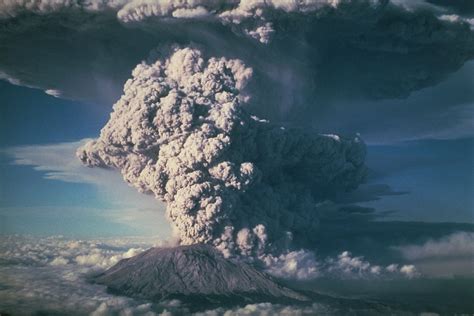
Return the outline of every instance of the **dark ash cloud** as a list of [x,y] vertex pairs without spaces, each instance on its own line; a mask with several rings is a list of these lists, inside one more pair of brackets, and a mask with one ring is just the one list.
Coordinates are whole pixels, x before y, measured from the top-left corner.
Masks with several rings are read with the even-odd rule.
[[29,5],[17,0],[5,5],[0,23],[0,75],[12,82],[43,89],[64,97],[91,101],[110,105],[121,95],[121,88],[133,67],[148,56],[155,47],[176,43],[183,45],[198,44],[211,55],[242,59],[255,72],[250,87],[254,99],[248,106],[252,113],[269,119],[297,125],[313,126],[324,132],[352,133],[356,131],[371,135],[385,131],[377,124],[373,124],[373,113],[377,112],[378,121],[385,121],[387,133],[382,133],[387,139],[406,138],[410,136],[389,133],[414,111],[413,122],[404,124],[413,135],[426,137],[434,132],[431,127],[418,123],[424,118],[418,113],[430,111],[444,126],[448,115],[450,128],[461,122],[463,109],[444,111],[455,104],[448,100],[426,108],[426,101],[408,105],[400,101],[379,104],[379,100],[406,98],[416,91],[441,83],[474,56],[474,36],[468,22],[440,19],[454,12],[451,5],[436,3],[441,7],[411,5],[402,1],[325,1],[309,4],[266,2],[197,2],[188,3],[131,1],[128,5],[120,1],[54,2],[43,0]]

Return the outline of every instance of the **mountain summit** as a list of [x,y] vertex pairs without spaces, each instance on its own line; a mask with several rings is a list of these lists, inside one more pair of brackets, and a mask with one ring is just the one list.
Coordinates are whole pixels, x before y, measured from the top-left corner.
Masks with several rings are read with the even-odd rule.
[[211,246],[199,245],[182,246],[171,248],[152,248],[134,257],[122,260],[113,267],[96,277],[96,282],[107,286],[111,292],[137,298],[158,301],[166,299],[179,299],[184,302],[201,303],[198,305],[231,304],[261,302],[307,301],[306,297],[277,283],[273,278],[245,263],[227,259]]

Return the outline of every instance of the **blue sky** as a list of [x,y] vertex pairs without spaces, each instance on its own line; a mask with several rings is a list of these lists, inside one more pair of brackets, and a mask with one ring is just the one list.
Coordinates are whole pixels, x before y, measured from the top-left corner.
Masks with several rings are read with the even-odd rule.
[[[0,133],[1,154],[0,159],[0,213],[1,221],[0,228],[3,233],[19,233],[47,235],[58,234],[77,236],[140,235],[169,235],[169,228],[163,217],[163,206],[150,197],[145,197],[126,185],[118,174],[111,172],[100,173],[96,178],[86,179],[74,172],[73,168],[82,168],[78,162],[72,169],[66,165],[75,161],[74,151],[78,140],[95,136],[109,116],[108,107],[93,104],[74,102],[53,97],[40,90],[12,85],[6,82],[0,81],[1,124]],[[22,149],[21,158],[30,158],[35,163],[50,165],[50,170],[35,170],[32,165],[14,164],[14,151]],[[74,173],[54,179],[46,179],[49,172],[66,168]],[[100,177],[107,180],[110,187],[100,186]],[[84,167],[83,173],[89,172],[88,168]]]
[[474,216],[473,212],[474,202],[473,188],[474,182],[474,175],[472,171],[474,154],[474,139],[469,138],[446,140],[422,140],[386,145],[378,145],[370,146],[368,150],[368,164],[374,172],[374,181],[389,184],[395,191],[407,193],[398,195],[386,196],[377,201],[366,203],[367,206],[373,207],[379,211],[395,211],[390,218],[392,219],[443,222],[474,222]]

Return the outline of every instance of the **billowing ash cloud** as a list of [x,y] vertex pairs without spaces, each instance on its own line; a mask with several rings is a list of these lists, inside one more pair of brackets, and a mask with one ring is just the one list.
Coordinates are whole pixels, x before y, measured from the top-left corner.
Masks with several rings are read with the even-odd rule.
[[265,252],[286,249],[290,240],[303,241],[310,239],[318,224],[317,203],[333,192],[355,188],[365,177],[365,146],[359,138],[344,139],[334,135],[321,135],[306,130],[281,128],[250,115],[245,108],[247,98],[245,87],[253,72],[237,59],[215,58],[206,59],[197,48],[172,48],[169,58],[138,65],[125,85],[123,97],[114,105],[114,111],[98,139],[90,142],[78,150],[78,156],[87,166],[114,167],[120,169],[125,180],[142,192],[154,194],[157,198],[167,203],[167,215],[176,228],[182,244],[211,243],[227,254],[257,255]]
[[[249,105],[254,113],[273,120],[285,120],[297,124],[316,125],[323,131],[351,131],[353,122],[344,118],[344,114],[362,120],[376,111],[381,122],[394,121],[392,126],[406,125],[406,117],[411,117],[416,122],[409,124],[418,128],[420,120],[432,122],[434,118],[426,118],[427,112],[432,112],[433,117],[441,117],[447,107],[455,107],[454,101],[407,104],[368,104],[364,101],[406,97],[415,91],[435,85],[445,79],[474,56],[474,34],[467,19],[454,16],[458,12],[442,2],[437,6],[420,4],[424,1],[352,0],[291,1],[244,1],[222,0],[218,1],[96,0],[12,0],[0,3],[0,77],[19,84],[38,87],[64,97],[92,100],[107,104],[116,100],[131,69],[155,47],[171,43],[187,44],[197,43],[213,56],[224,56],[244,60],[254,71],[254,81],[251,88],[254,101]],[[357,131],[369,129],[376,134],[381,134],[388,128],[375,124],[371,118],[355,127]],[[423,109],[423,104],[429,104],[430,110]],[[357,112],[349,113],[351,108],[357,108]]]

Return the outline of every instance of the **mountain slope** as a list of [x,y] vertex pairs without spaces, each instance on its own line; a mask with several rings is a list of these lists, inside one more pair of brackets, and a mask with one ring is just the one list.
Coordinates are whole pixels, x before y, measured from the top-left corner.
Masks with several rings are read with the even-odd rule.
[[156,301],[175,298],[202,306],[212,304],[233,304],[268,301],[275,302],[306,301],[307,297],[281,285],[267,275],[257,270],[249,264],[226,259],[211,246],[203,245],[192,245],[172,248],[152,248],[134,257],[123,260],[108,270],[95,278],[97,283],[106,285],[111,292],[138,298]]

